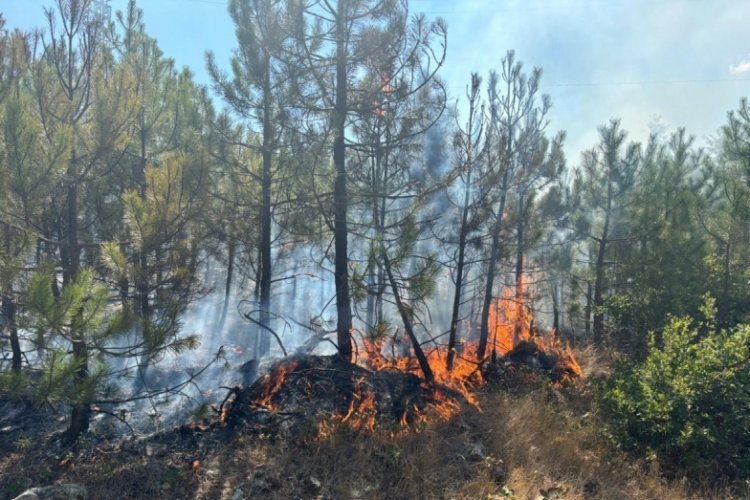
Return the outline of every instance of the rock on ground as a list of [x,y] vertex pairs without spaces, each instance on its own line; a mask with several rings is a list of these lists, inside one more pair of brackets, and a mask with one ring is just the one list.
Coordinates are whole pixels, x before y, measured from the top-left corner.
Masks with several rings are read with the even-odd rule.
[[62,484],[43,487],[36,487],[26,491],[13,500],[85,500],[89,497],[87,491],[84,486],[76,484]]

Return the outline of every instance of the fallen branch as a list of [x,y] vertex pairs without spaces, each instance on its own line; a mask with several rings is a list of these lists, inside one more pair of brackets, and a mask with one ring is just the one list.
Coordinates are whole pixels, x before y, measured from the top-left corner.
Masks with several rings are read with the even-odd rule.
[[270,327],[257,320],[253,319],[250,315],[256,311],[251,311],[242,315],[247,319],[247,320],[271,333],[276,340],[285,357],[289,356],[278,334]]

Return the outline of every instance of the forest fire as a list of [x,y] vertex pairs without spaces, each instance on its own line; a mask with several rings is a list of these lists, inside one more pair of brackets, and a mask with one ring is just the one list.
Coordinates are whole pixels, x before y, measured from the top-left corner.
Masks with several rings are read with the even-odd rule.
[[330,435],[336,426],[345,426],[357,432],[374,432],[383,431],[392,436],[419,430],[431,420],[447,421],[460,412],[465,403],[481,411],[476,392],[483,386],[492,367],[503,365],[514,371],[516,366],[548,373],[554,384],[581,377],[581,370],[571,350],[556,338],[555,331],[543,332],[535,329],[532,310],[509,289],[495,303],[490,318],[490,350],[494,354],[489,362],[478,355],[477,341],[466,341],[458,348],[451,371],[447,367],[447,348],[440,346],[425,352],[433,378],[432,384],[427,382],[421,367],[409,346],[407,338],[399,338],[398,334],[391,338],[366,339],[363,335],[356,343],[357,348],[354,363],[348,363],[337,356],[293,356],[278,363],[265,375],[251,386],[238,391],[230,410],[222,420],[233,426],[240,420],[271,429],[294,432],[315,427],[314,438],[323,438]]
[[[441,386],[448,387],[459,393],[474,407],[480,408],[473,390],[482,385],[483,379],[480,363],[476,361],[476,347],[473,343],[461,356],[457,357],[452,371],[447,371],[445,358],[448,352],[443,348],[437,348],[428,353],[428,360],[437,384]],[[386,338],[373,341],[362,339],[362,349],[356,361],[360,365],[376,372],[387,370],[412,374],[418,377],[422,375],[420,366],[415,358],[409,355],[397,356],[388,356],[382,353],[386,350]],[[441,415],[447,412],[442,410]]]
[[582,371],[569,346],[561,342],[554,330],[540,331],[535,327],[533,314],[522,297],[518,298],[512,289],[506,288],[500,298],[495,299],[494,307],[491,308],[489,321],[492,347],[498,355],[522,362],[522,358],[531,356],[536,358],[544,368],[550,371],[555,381],[560,382],[566,379],[574,379],[582,376]]
[[511,288],[505,288],[501,297],[495,299],[493,306],[490,310],[489,327],[492,345],[499,355],[505,355],[509,352],[523,340],[530,340],[534,336],[533,316],[530,310]]
[[[560,375],[552,377],[557,382],[580,377],[583,373],[569,346],[559,340],[554,330],[542,331],[536,328],[532,311],[525,302],[522,294],[518,298],[513,288],[506,288],[501,297],[495,299],[489,318],[490,348],[498,356],[522,362],[524,356],[537,356],[543,368],[551,372],[556,368]],[[484,383],[484,374],[476,340],[468,340],[463,343],[451,370],[447,369],[447,349],[440,346],[426,353],[436,382],[459,392],[474,406],[478,406],[473,391]],[[386,346],[388,338],[372,341],[362,338],[362,349],[356,360],[358,364],[374,371],[391,370],[406,372],[421,376],[420,366],[410,354],[398,356],[394,347],[397,342],[406,343],[409,339],[399,340],[395,335]],[[390,351],[392,355],[383,354]]]
[[363,387],[366,377],[362,376],[356,382],[353,396],[346,413],[340,419],[341,423],[346,423],[351,427],[358,430],[363,430],[374,431],[375,427],[376,409],[374,400],[375,396],[373,392],[363,392]]
[[297,363],[293,361],[291,362],[278,365],[263,377],[263,392],[260,397],[255,400],[254,404],[258,406],[272,411],[278,409],[277,404],[272,401],[273,396],[280,390],[285,382],[287,375],[292,372],[297,368]]

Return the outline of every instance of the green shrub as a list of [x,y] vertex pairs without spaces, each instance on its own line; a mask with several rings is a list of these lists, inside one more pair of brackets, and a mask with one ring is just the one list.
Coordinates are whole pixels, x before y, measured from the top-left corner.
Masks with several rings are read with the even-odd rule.
[[672,318],[664,329],[660,340],[652,333],[649,340],[649,353],[643,363],[626,367],[618,371],[605,386],[600,402],[612,437],[623,447],[642,452],[666,465],[682,468],[693,474],[717,476],[750,477],[750,325],[740,325],[728,330],[717,329],[714,319],[715,313],[712,299],[708,299],[702,311],[706,319],[700,322],[689,318]]

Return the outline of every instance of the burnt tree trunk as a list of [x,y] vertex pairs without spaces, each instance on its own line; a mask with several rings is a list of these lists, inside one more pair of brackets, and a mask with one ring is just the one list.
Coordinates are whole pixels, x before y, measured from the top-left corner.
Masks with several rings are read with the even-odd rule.
[[[388,162],[382,163],[383,153],[380,144],[380,125],[378,124],[373,147],[375,153],[372,158],[371,177],[371,182],[375,196],[373,196],[373,223],[376,241],[382,239],[384,235],[386,208],[386,197],[380,194],[385,192],[385,184],[388,177]],[[383,313],[383,295],[385,287],[385,281],[382,267],[378,261],[374,246],[368,260],[368,288],[367,311],[367,327],[378,329],[384,320]]]
[[470,209],[473,169],[475,168],[474,163],[475,131],[481,138],[482,132],[481,115],[478,130],[475,126],[475,114],[477,110],[477,101],[480,88],[481,80],[477,74],[473,73],[471,77],[471,88],[468,94],[469,102],[468,120],[465,131],[459,130],[459,136],[463,135],[466,139],[465,148],[466,159],[465,157],[466,180],[459,232],[458,253],[456,267],[456,274],[452,315],[450,325],[446,363],[447,371],[452,371],[456,353],[455,349],[456,345],[465,267],[465,253],[469,229],[468,222]]
[[467,181],[462,212],[461,224],[459,232],[458,253],[456,272],[456,278],[451,321],[450,326],[446,364],[447,371],[451,371],[454,363],[456,343],[462,292],[463,278],[465,263],[465,251],[468,232],[468,222],[471,182],[471,168],[470,166],[467,175]]
[[552,294],[553,320],[553,329],[556,335],[560,333],[560,312],[559,305],[561,292],[560,287],[557,282],[556,276],[552,285]]

